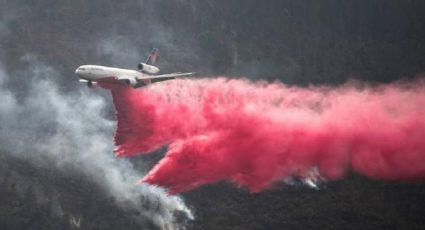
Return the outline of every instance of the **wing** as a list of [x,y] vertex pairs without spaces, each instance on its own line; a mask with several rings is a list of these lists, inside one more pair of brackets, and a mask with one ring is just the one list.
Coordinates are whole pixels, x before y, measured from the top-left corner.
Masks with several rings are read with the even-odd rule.
[[139,77],[136,79],[141,80],[150,80],[151,84],[152,83],[169,80],[177,78],[177,77],[190,76],[195,74],[194,72],[191,72],[187,73],[174,73],[158,75],[150,76]]

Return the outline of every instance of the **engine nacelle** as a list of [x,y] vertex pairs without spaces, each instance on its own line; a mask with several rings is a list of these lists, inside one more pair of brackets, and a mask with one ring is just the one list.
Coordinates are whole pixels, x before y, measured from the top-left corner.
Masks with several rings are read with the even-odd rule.
[[90,88],[97,88],[98,87],[98,83],[96,82],[91,81],[87,81],[87,86]]
[[159,68],[155,67],[156,66],[149,65],[145,63],[139,63],[138,66],[138,70],[143,72],[146,73],[151,74],[155,74],[159,72],[160,71]]
[[132,78],[129,78],[125,79],[121,79],[119,80],[129,86],[136,86],[138,82],[137,81],[136,79]]

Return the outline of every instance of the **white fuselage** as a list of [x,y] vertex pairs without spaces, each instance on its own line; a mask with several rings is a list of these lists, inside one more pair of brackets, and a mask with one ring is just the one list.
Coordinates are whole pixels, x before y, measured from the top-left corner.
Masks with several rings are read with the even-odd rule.
[[138,70],[125,69],[95,65],[84,65],[80,66],[75,70],[75,74],[80,78],[80,82],[87,83],[88,88],[94,88],[99,85],[106,84],[123,84],[135,88],[146,86],[153,83],[170,80],[180,77],[193,75],[194,73],[179,73],[162,74],[158,75],[159,69],[158,67],[144,63],[141,63],[137,65]]
[[85,80],[94,81],[98,81],[102,79],[114,77],[117,78],[122,77],[135,78],[142,78],[150,76],[148,75],[143,73],[135,70],[116,68],[96,65],[82,65],[76,69],[75,74],[80,78]]
[[84,65],[80,66],[75,70],[75,74],[80,78],[80,82],[87,83],[88,88],[94,88],[98,85],[102,86],[102,84],[123,84],[135,88],[146,86],[153,83],[170,80],[180,77],[193,75],[195,73],[181,73],[181,72],[166,74],[158,74],[160,70],[158,67],[154,66],[157,58],[157,50],[155,47],[145,62],[147,63],[142,62],[137,65],[137,70],[126,69],[94,65]]

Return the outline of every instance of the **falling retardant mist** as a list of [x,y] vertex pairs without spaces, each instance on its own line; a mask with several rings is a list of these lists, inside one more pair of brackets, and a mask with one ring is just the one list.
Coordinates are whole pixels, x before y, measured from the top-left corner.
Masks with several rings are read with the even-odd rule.
[[169,145],[168,151],[163,158],[141,181],[168,188],[171,193],[186,191],[202,185],[224,180],[249,188],[253,192],[259,192],[284,179],[306,175],[313,169],[317,169],[324,178],[333,180],[342,178],[350,170],[374,179],[393,180],[419,180],[425,178],[425,80],[419,80],[370,86],[360,83],[350,83],[337,87],[294,87],[280,83],[252,82],[241,79],[214,78],[210,79],[184,79],[155,84],[145,88],[134,89],[129,87],[103,85],[111,90],[116,110],[117,128],[115,135],[116,153],[118,157],[149,153],[164,145]]

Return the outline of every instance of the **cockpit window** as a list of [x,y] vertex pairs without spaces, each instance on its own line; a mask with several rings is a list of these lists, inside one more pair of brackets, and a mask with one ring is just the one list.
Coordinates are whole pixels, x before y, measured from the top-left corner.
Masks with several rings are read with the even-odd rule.
[[83,70],[84,72],[85,68],[81,67],[80,67],[79,70]]

